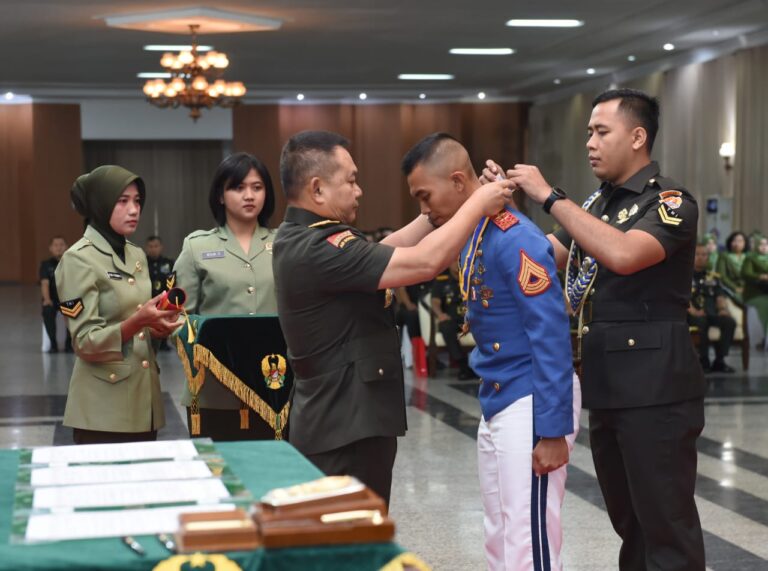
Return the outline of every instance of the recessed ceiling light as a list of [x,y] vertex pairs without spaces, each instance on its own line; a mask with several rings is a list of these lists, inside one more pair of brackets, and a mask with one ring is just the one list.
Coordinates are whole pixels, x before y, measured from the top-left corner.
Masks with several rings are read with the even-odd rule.
[[13,99],[14,95],[11,91],[5,93],[4,97],[6,100],[10,100]]
[[426,99],[426,95],[425,93],[421,93],[420,95],[419,93],[419,99],[423,100]]
[[712,31],[712,35],[716,37],[718,37],[720,35],[720,31],[716,29]]
[[557,78],[553,80],[553,83],[556,85],[560,85],[561,83],[561,79]]
[[[177,51],[191,51],[192,47],[191,45],[145,45],[143,49],[146,51],[170,52]],[[203,45],[198,45],[197,48],[198,52],[209,51],[213,50],[213,46]]]
[[586,73],[590,75],[594,75],[596,72],[597,71],[593,68],[588,68],[586,71]]
[[627,61],[632,62],[636,61],[636,56],[634,55],[630,55],[628,56],[627,57]]
[[439,81],[444,80],[453,80],[455,75],[449,74],[423,74],[405,73],[398,75],[398,79],[403,80],[417,80],[430,81],[435,80]]
[[484,92],[480,92],[477,94],[477,98],[481,100],[484,100],[486,97],[486,93]]
[[366,100],[367,98],[367,94],[365,93],[360,93],[359,95],[359,99],[362,100]]
[[448,52],[455,55],[510,55],[515,53],[515,50],[511,48],[452,48]]
[[303,101],[305,98],[304,94],[300,93],[296,95],[296,99],[299,101]]
[[580,27],[584,25],[584,21],[573,19],[511,19],[506,22],[506,26],[513,27],[544,27],[565,28]]
[[665,45],[664,43],[663,49],[666,51],[671,51],[675,49],[675,48],[674,44],[670,43],[666,43]]
[[137,74],[137,78],[152,79],[164,79],[171,78],[171,74],[167,72],[142,72]]

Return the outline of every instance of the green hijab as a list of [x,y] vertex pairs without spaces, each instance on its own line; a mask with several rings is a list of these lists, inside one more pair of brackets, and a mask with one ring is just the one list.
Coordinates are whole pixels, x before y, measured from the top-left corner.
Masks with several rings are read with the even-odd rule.
[[125,237],[112,229],[110,221],[115,205],[126,187],[132,183],[136,183],[139,193],[142,208],[145,201],[145,184],[139,176],[119,166],[106,165],[98,167],[89,173],[79,176],[74,183],[70,193],[73,206],[86,219],[88,223],[102,235],[121,259],[125,260]]

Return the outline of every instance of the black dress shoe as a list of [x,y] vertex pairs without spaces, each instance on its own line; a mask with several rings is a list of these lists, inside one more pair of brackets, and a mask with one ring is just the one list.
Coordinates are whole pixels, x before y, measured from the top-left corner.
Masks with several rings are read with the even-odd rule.
[[730,373],[734,373],[736,370],[723,362],[714,362],[711,369],[713,372]]

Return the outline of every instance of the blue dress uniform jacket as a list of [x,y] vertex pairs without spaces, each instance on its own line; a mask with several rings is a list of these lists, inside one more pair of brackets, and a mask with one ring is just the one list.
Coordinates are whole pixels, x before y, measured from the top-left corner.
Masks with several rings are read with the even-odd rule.
[[[498,226],[492,218],[481,236],[474,259],[474,270],[468,273],[468,318],[470,329],[477,343],[470,357],[470,365],[482,378],[479,395],[483,416],[487,421],[512,403],[533,394],[534,418],[534,434],[539,437],[558,437],[573,433],[573,372],[569,322],[565,310],[565,302],[557,276],[552,247],[549,241],[533,223],[516,210],[504,210],[497,216],[496,221],[503,220]],[[462,269],[473,247],[471,238],[461,253]]]

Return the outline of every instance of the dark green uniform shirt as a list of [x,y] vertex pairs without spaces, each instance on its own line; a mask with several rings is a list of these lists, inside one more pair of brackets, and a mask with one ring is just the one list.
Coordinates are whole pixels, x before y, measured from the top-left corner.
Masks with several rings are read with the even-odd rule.
[[389,246],[368,242],[358,230],[335,221],[325,220],[313,213],[296,207],[289,207],[284,221],[279,228],[273,250],[273,266],[279,318],[287,343],[295,382],[290,419],[290,442],[305,454],[320,453],[369,437],[403,435],[406,429],[404,389],[398,337],[391,308],[386,307],[385,293],[378,290],[378,284],[394,250]]
[[[654,236],[665,250],[666,256],[662,262],[631,275],[618,275],[598,263],[597,274],[584,308],[584,326],[582,330],[582,386],[584,407],[597,409],[645,406],[675,402],[702,397],[706,386],[690,336],[686,319],[691,294],[698,216],[698,208],[694,197],[678,183],[660,175],[658,163],[651,162],[619,187],[603,183],[600,195],[591,206],[590,212],[620,231],[641,230]],[[571,237],[561,229],[554,236],[568,249],[571,245]]]

